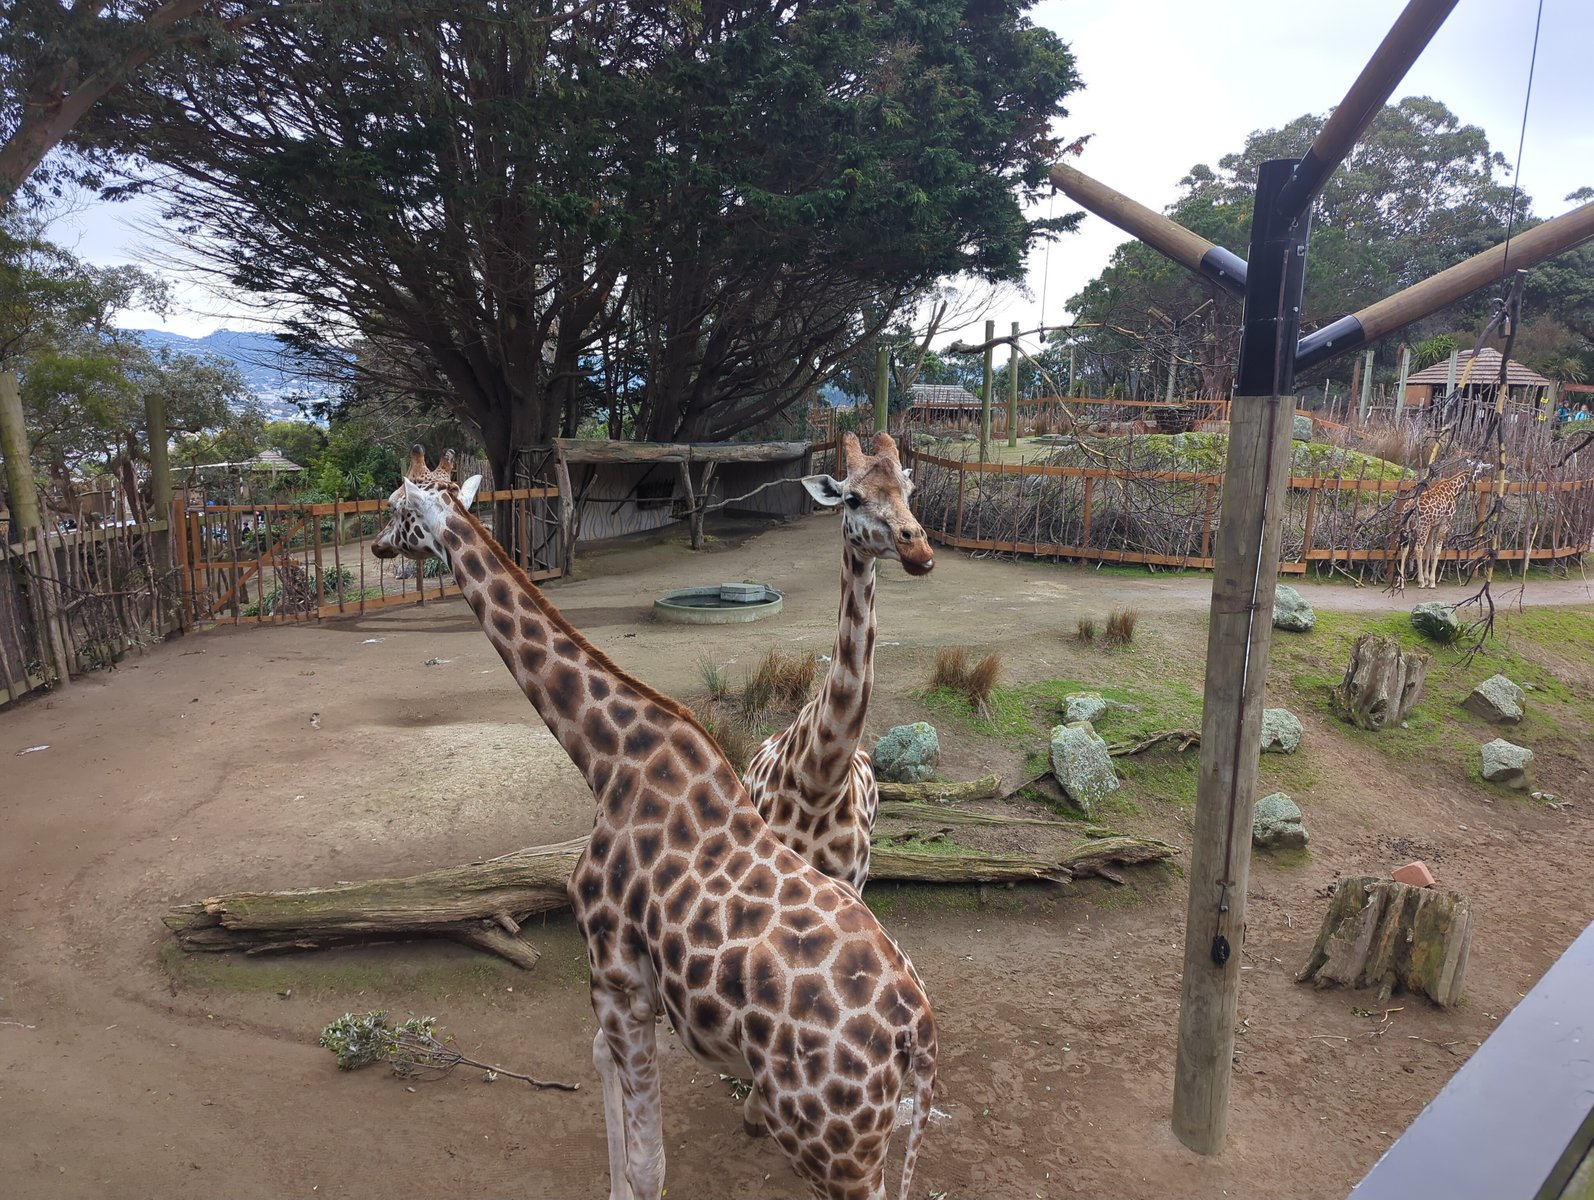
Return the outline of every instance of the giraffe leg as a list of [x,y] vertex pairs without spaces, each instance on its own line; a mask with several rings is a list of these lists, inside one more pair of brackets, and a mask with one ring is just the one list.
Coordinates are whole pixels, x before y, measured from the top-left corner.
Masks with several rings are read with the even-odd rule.
[[600,1029],[593,1039],[593,1063],[599,1074],[604,1102],[610,1176],[610,1200],[633,1200],[633,1194],[627,1176],[627,1140],[624,1108],[618,1068],[610,1051],[607,1035]]
[[[661,1089],[656,1047],[656,1030],[652,1012],[641,1013],[616,1009],[599,1016],[602,1033],[618,1083],[619,1099],[623,1110],[624,1178],[629,1185],[628,1193],[618,1193],[611,1179],[611,1200],[617,1195],[628,1200],[661,1200],[665,1173],[665,1152],[662,1135]],[[610,1134],[611,1170],[614,1156],[614,1134]],[[608,1093],[606,1084],[606,1108],[608,1112]]]
[[757,1082],[751,1084],[749,1093],[744,1102],[743,1109],[743,1124],[745,1133],[750,1137],[759,1138],[767,1136],[768,1132],[766,1117]]

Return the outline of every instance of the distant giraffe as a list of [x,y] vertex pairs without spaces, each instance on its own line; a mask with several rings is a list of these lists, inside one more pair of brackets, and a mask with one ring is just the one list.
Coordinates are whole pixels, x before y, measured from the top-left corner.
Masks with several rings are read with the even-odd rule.
[[900,1099],[912,1096],[913,1110],[900,1192],[906,1200],[929,1115],[937,1044],[931,1007],[912,964],[850,887],[828,879],[779,841],[756,812],[730,763],[687,710],[621,670],[568,623],[469,511],[480,477],[463,485],[408,479],[390,500],[392,521],[372,545],[378,558],[438,556],[450,567],[489,640],[586,780],[597,801],[594,830],[569,882],[569,897],[587,946],[593,1007],[599,1021],[592,1056],[604,1089],[612,1200],[660,1200],[665,1169],[655,1017],[663,1011],[686,1048],[709,1069],[754,1081],[743,1119],[769,1132],[819,1200],[885,1200],[885,1158]]
[[1401,501],[1397,509],[1401,543],[1401,559],[1396,581],[1397,590],[1404,588],[1408,557],[1415,549],[1418,588],[1437,588],[1438,563],[1445,543],[1451,531],[1460,496],[1474,479],[1487,472],[1489,464],[1466,459],[1460,470],[1421,486],[1416,494]]
[[744,778],[751,797],[774,832],[819,870],[862,891],[868,872],[871,834],[878,806],[878,789],[868,751],[858,748],[872,689],[876,624],[874,597],[876,558],[898,559],[909,574],[923,576],[934,568],[933,550],[906,503],[913,487],[892,439],[885,431],[875,436],[872,455],[865,456],[855,435],[843,437],[842,480],[818,474],[802,481],[815,500],[826,507],[844,505],[841,522],[843,544],[841,601],[836,640],[826,681],[789,727],[766,740],[750,761]]

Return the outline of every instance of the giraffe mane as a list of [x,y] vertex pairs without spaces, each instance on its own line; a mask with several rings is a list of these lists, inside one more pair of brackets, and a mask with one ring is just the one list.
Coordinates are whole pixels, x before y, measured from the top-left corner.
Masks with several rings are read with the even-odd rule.
[[475,515],[456,503],[454,507],[455,514],[463,517],[480,537],[486,547],[511,580],[528,594],[541,612],[566,636],[594,657],[599,666],[623,678],[645,698],[692,726],[705,738],[714,753],[724,757],[717,744],[693,712],[677,700],[660,692],[617,665],[607,654],[593,644],[571,624],[507,553]]

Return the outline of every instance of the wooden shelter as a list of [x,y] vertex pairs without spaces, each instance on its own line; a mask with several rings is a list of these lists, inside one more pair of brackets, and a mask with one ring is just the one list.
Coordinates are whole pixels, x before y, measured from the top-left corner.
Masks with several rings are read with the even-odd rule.
[[808,512],[808,498],[797,482],[811,472],[812,446],[806,441],[746,443],[683,444],[589,439],[554,439],[559,490],[567,499],[561,508],[561,531],[567,564],[577,541],[597,541],[659,528],[685,519],[690,525],[693,549],[701,548],[703,519],[710,509],[743,515],[792,516]]
[[[1492,389],[1500,377],[1501,353],[1491,347],[1477,351],[1475,362],[1473,351],[1460,351],[1452,378],[1449,359],[1408,376],[1405,402],[1408,408],[1423,408],[1443,399],[1451,379],[1463,398],[1493,403]],[[1514,360],[1506,362],[1507,406],[1514,408],[1538,408],[1551,395],[1554,385],[1550,380]]]

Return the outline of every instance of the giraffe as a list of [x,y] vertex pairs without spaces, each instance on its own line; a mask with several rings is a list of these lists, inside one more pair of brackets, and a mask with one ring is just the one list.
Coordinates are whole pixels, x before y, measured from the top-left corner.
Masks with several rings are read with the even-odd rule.
[[843,554],[838,632],[827,676],[819,693],[804,706],[791,726],[767,739],[750,760],[745,776],[746,786],[761,814],[780,839],[824,873],[862,890],[868,874],[871,832],[878,806],[878,789],[869,753],[858,746],[871,693],[876,626],[874,591],[877,558],[897,559],[909,575],[922,576],[934,569],[933,550],[906,503],[913,487],[889,433],[877,433],[871,455],[865,455],[855,435],[843,439],[843,480],[819,474],[802,480],[816,502],[829,507],[845,505],[842,515]]
[[1467,459],[1455,473],[1435,479],[1401,502],[1397,508],[1398,526],[1402,543],[1400,565],[1396,580],[1397,590],[1403,590],[1408,557],[1415,549],[1418,588],[1437,588],[1439,556],[1451,531],[1460,495],[1472,481],[1488,471],[1488,464]]
[[690,1053],[707,1068],[754,1081],[743,1119],[771,1135],[819,1200],[885,1200],[885,1158],[899,1100],[911,1095],[913,1108],[901,1178],[901,1196],[907,1197],[930,1111],[937,1046],[935,1022],[922,982],[909,960],[850,887],[828,879],[779,841],[758,814],[729,761],[687,710],[620,669],[570,625],[469,512],[480,478],[464,484],[407,479],[391,499],[392,521],[372,545],[379,558],[439,556],[450,566],[485,633],[536,710],[583,774],[597,801],[593,832],[569,882],[569,897],[587,946],[593,1007],[599,1025],[592,1052],[604,1096],[612,1200],[660,1200],[665,1168],[655,1021],[663,1012]]

